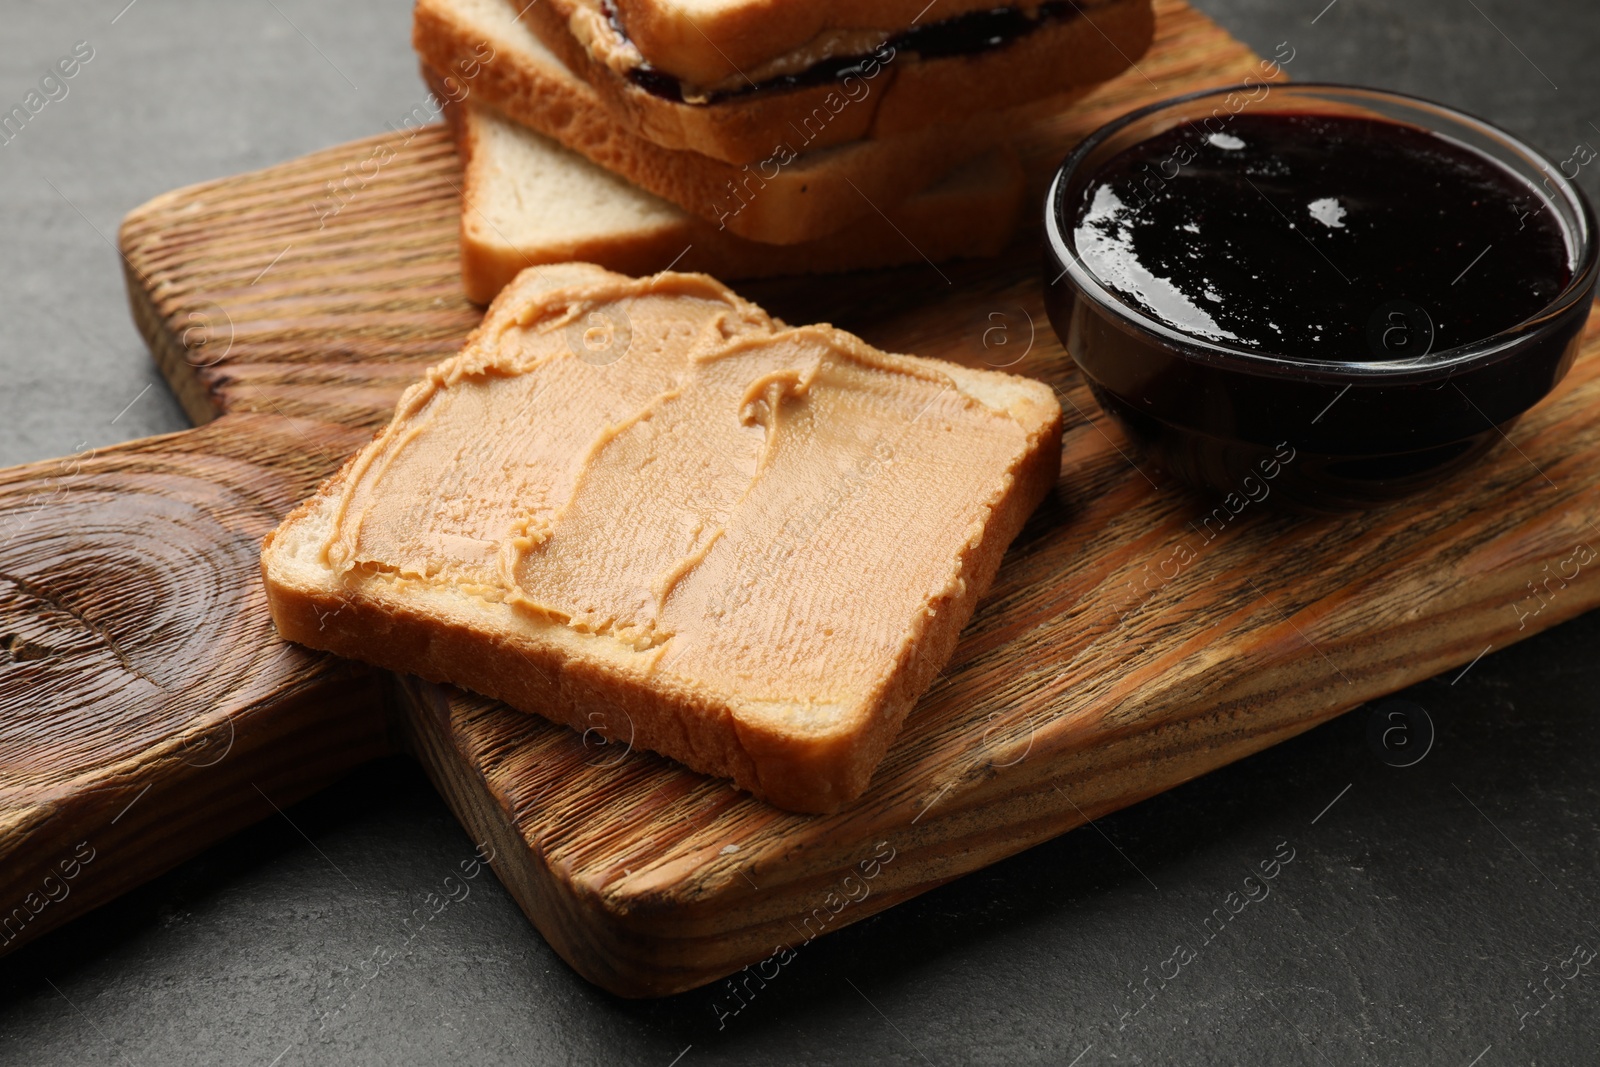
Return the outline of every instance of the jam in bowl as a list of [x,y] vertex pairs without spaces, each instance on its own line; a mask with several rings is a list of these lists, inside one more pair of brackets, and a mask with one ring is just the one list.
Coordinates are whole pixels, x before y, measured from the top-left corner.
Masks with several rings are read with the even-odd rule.
[[1191,94],[1132,113],[1097,131],[1075,149],[1055,176],[1046,203],[1046,306],[1053,325],[1100,403],[1172,473],[1193,484],[1231,493],[1272,470],[1275,494],[1306,509],[1335,510],[1373,506],[1433,484],[1496,445],[1516,419],[1553,389],[1571,365],[1597,282],[1595,218],[1583,194],[1547,159],[1508,134],[1444,106],[1389,92],[1323,84],[1275,84]]

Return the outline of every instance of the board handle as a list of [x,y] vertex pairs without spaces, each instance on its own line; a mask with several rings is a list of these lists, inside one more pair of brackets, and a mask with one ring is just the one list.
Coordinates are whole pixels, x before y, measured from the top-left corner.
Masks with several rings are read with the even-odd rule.
[[328,785],[356,766],[395,750],[380,677],[370,669],[284,643],[273,630],[259,573],[259,541],[367,436],[323,423],[257,415],[230,415],[199,429],[0,471],[0,953],[8,952]]

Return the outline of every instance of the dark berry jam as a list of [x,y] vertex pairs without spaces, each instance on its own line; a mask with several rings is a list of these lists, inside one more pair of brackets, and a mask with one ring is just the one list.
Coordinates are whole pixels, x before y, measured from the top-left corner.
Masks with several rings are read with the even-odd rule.
[[[840,81],[850,76],[865,77],[871,61],[889,62],[900,52],[913,53],[925,60],[974,55],[1007,45],[1046,26],[1082,14],[1075,3],[1064,0],[1046,0],[1030,10],[1001,6],[973,11],[913,26],[892,35],[871,54],[828,57],[797,73],[782,75],[709,94],[706,103],[716,103],[760,92],[783,91]],[[629,70],[629,78],[644,91],[675,102],[684,102],[684,86],[678,79],[645,63]],[[628,40],[626,31],[613,6],[608,2],[601,5],[619,39]]]
[[1566,288],[1573,276],[1573,255],[1556,212],[1538,189],[1474,149],[1422,129],[1379,120],[1303,113],[1240,114],[1218,124],[1184,123],[1120,153],[1093,173],[1071,218],[1076,251],[1093,274],[1124,301],[1185,335],[1234,348],[1299,359],[1354,361],[1405,359],[1489,338],[1540,313]]

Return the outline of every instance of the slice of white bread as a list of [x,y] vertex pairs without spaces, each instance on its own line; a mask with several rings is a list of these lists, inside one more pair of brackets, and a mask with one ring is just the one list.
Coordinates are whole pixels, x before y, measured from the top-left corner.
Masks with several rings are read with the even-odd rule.
[[633,183],[742,238],[776,244],[801,243],[843,230],[857,220],[902,201],[967,160],[1002,143],[1033,114],[1019,111],[973,117],[950,127],[814,150],[809,136],[847,118],[856,108],[841,96],[837,113],[824,108],[819,119],[792,127],[774,126],[763,133],[766,149],[758,163],[736,165],[695,152],[666,148],[633,132],[588,83],[573,75],[516,16],[508,0],[417,0],[412,39],[427,68],[451,74],[444,96],[456,100],[477,98]]
[[[856,99],[821,129],[815,147],[899,135],[1072,92],[1081,93],[1125,71],[1146,51],[1155,34],[1152,0],[1078,0],[1012,5],[1013,10],[1044,13],[1029,31],[968,53],[940,55],[935,44],[905,35],[919,10],[905,5],[888,14],[885,3],[815,5],[809,0],[758,0],[728,5],[705,27],[680,4],[643,0],[621,7],[614,19],[598,0],[498,0],[522,9],[521,16],[572,71],[590,83],[630,131],[670,148],[687,149],[739,164],[764,159],[772,152],[775,132],[802,125],[841,93]],[[918,31],[925,36],[946,26],[943,45],[983,35],[984,29],[959,23],[982,14],[922,2]],[[814,61],[835,57],[864,60],[851,74],[820,78],[802,73]],[[799,84],[772,80],[789,70],[800,71]],[[654,93],[637,81],[635,71],[661,85]],[[812,38],[794,38],[816,27]]]
[[738,238],[629,183],[547,138],[470,99],[447,109],[464,157],[461,257],[463,286],[470,301],[486,305],[526,267],[583,260],[626,274],[643,275],[669,268],[707,273],[725,279],[844,271],[997,254],[1013,235],[1026,192],[1022,167],[1015,152],[1006,147],[963,165],[929,189],[859,221],[847,232],[796,245],[769,245]]
[[831,326],[788,328],[707,276],[667,273],[632,280],[586,263],[528,269],[499,296],[460,355],[438,366],[403,396],[393,422],[266,538],[261,559],[271,613],[284,638],[436,681],[455,683],[578,728],[667,755],[796,811],[832,811],[859,795],[914,702],[943,666],[1011,540],[1059,475],[1060,411],[1051,388],[1037,381],[878,351]]

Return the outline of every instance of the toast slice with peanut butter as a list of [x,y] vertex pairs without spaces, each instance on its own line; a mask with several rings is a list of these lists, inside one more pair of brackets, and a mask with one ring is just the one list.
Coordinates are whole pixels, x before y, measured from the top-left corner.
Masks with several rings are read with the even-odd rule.
[[664,273],[637,280],[584,263],[528,269],[498,297],[463,350],[406,391],[391,424],[267,537],[261,557],[271,613],[285,639],[494,696],[519,709],[661,753],[795,811],[833,811],[860,795],[914,702],[943,667],[1009,543],[1059,474],[1060,411],[1052,390],[1038,381],[880,351],[829,325],[788,327],[705,275]]

